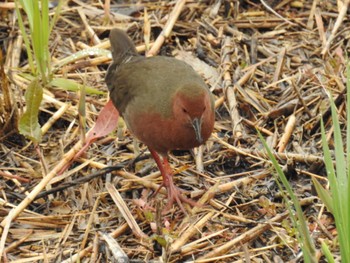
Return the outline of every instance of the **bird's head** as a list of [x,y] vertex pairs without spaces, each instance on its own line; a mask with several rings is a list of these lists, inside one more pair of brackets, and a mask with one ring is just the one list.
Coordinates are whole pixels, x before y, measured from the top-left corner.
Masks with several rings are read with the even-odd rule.
[[173,108],[174,118],[185,127],[189,129],[194,129],[195,137],[199,144],[201,144],[208,138],[203,138],[202,127],[203,122],[208,121],[213,113],[212,103],[211,98],[208,92],[202,88],[196,91],[198,92],[189,92],[185,89],[178,92],[176,94],[173,101]]

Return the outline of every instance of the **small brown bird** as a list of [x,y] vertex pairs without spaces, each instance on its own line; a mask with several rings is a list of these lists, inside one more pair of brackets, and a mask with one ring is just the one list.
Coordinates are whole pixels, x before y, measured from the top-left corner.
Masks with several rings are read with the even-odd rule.
[[165,210],[169,210],[175,200],[183,211],[185,211],[182,202],[197,205],[194,201],[183,196],[180,191],[173,183],[173,173],[167,159],[168,151],[178,149],[186,150],[203,144],[211,135],[214,124],[214,100],[207,86],[203,80],[188,64],[173,58],[161,56],[150,57],[146,58],[138,54],[134,45],[126,33],[118,29],[113,29],[110,33],[110,38],[113,60],[107,71],[106,80],[109,89],[112,102],[126,122],[128,128],[136,138],[147,145],[161,172],[163,179],[162,185],[168,190],[168,203]]

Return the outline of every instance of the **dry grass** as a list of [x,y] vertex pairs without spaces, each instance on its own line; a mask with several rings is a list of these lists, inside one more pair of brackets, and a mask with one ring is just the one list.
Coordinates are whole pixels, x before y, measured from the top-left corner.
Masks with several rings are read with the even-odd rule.
[[[183,5],[165,1],[140,1],[139,5],[111,3],[110,12],[97,1],[72,0],[65,4],[52,35],[51,50],[53,63],[58,66],[70,55],[87,48],[98,47],[109,49],[108,30],[114,27],[125,28],[141,52],[152,46],[150,53],[173,56],[186,61],[205,77],[216,99],[216,119],[215,130],[209,142],[201,149],[189,152],[175,152],[169,156],[172,164],[177,173],[175,183],[205,205],[191,209],[191,216],[185,216],[176,205],[167,216],[160,216],[159,212],[164,204],[164,190],[155,198],[148,198],[152,191],[158,188],[161,178],[153,160],[147,152],[133,162],[138,150],[127,130],[121,125],[118,132],[96,141],[81,158],[58,177],[59,165],[67,163],[73,153],[81,147],[78,119],[78,94],[55,89],[47,90],[41,107],[40,120],[45,134],[38,149],[16,133],[16,123],[25,106],[23,95],[27,84],[19,74],[26,71],[27,63],[22,41],[14,17],[13,3],[0,3],[2,56],[0,102],[0,213],[2,232],[0,247],[3,262],[121,262],[116,259],[129,257],[130,262],[288,262],[301,257],[300,250],[279,191],[271,174],[272,170],[256,131],[261,131],[275,152],[303,206],[315,244],[319,249],[321,239],[329,244],[335,255],[339,255],[333,218],[318,200],[311,184],[311,177],[316,176],[326,183],[319,132],[319,121],[322,116],[327,126],[329,139],[333,130],[329,122],[329,91],[335,96],[341,120],[344,120],[345,58],[349,48],[349,17],[342,18],[339,14],[348,15],[347,5],[339,1],[308,0],[297,1],[188,1]],[[92,127],[100,110],[107,101],[107,91],[104,77],[110,58],[89,56],[68,64],[55,71],[55,75],[75,80],[106,92],[104,96],[87,95],[87,126]],[[38,195],[32,192],[40,183],[44,189]],[[163,28],[165,37],[156,38]],[[49,175],[55,176],[52,180],[43,180]],[[12,211],[17,211],[19,216],[14,219]],[[159,244],[165,241],[167,245],[162,249]],[[114,165],[114,169],[101,170]]]

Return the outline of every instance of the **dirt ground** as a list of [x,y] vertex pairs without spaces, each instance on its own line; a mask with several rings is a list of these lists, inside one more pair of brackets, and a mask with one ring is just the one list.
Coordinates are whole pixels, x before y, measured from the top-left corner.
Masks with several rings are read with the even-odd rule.
[[[273,169],[258,136],[257,129],[266,138],[302,205],[314,243],[319,250],[322,242],[326,242],[339,261],[339,249],[333,217],[318,198],[311,181],[315,176],[326,186],[320,131],[320,118],[324,120],[331,149],[332,124],[330,120],[329,95],[334,97],[339,112],[340,122],[344,125],[345,107],[344,92],[346,88],[345,65],[349,48],[350,26],[348,1],[305,0],[295,1],[252,0],[180,1],[111,1],[110,6],[102,1],[68,0],[63,4],[50,38],[50,47],[53,78],[64,78],[96,89],[103,94],[87,93],[85,98],[86,126],[82,126],[79,116],[79,103],[82,99],[81,93],[52,85],[45,90],[38,119],[44,136],[37,146],[18,133],[18,120],[26,107],[24,95],[29,83],[28,59],[17,21],[13,2],[0,3],[1,82],[0,97],[0,215],[1,222],[0,262],[134,262],[302,262],[301,249],[281,192],[276,183]],[[142,55],[151,48],[163,56],[173,56],[190,64],[206,81],[215,97],[216,121],[213,135],[203,147],[189,151],[175,151],[170,154],[170,162],[176,173],[174,181],[192,198],[204,204],[200,207],[189,207],[187,216],[176,205],[164,216],[160,212],[166,204],[165,190],[154,197],[150,196],[161,183],[160,174],[145,145],[138,143],[120,120],[117,130],[95,140],[78,160],[69,161],[82,146],[83,134],[93,126],[108,98],[104,77],[110,61],[108,34],[113,27],[125,29]],[[322,252],[317,251],[320,262],[325,262]],[[52,18],[57,2],[51,1]]]

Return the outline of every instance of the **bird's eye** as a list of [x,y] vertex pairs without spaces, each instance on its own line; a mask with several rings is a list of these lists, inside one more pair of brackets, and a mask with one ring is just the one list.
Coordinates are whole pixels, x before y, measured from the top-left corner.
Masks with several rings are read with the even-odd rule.
[[186,109],[184,108],[182,108],[184,114],[185,112],[187,114],[188,113]]

